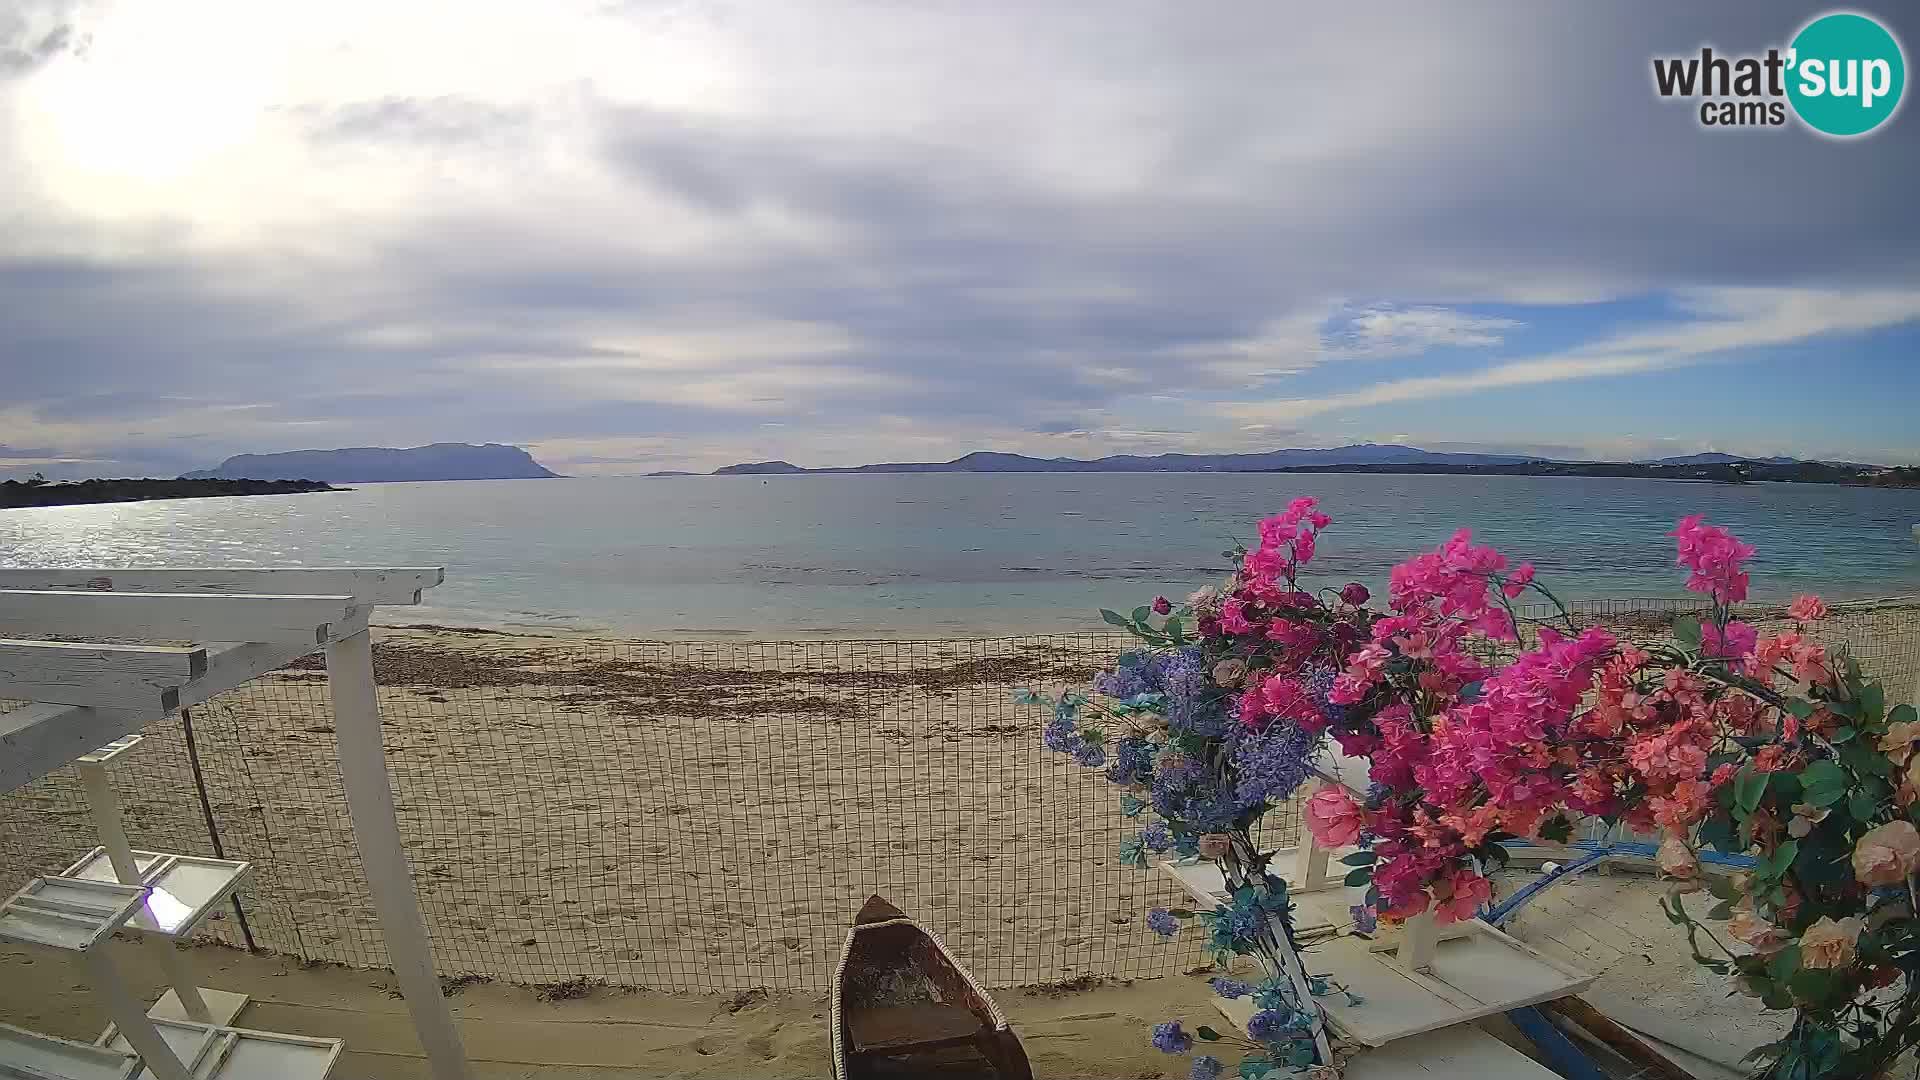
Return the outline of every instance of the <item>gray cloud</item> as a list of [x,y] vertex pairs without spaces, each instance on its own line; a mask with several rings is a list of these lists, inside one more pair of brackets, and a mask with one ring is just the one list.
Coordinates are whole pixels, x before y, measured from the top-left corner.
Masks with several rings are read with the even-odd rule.
[[[1472,303],[1589,299],[1703,286],[1914,286],[1920,279],[1910,178],[1920,170],[1911,109],[1872,141],[1842,145],[1795,132],[1713,136],[1648,90],[1647,58],[1699,47],[1754,48],[1783,40],[1802,16],[1787,6],[1665,10],[1408,7],[1394,16],[1117,5],[1090,35],[1083,7],[1061,4],[1001,18],[941,8],[712,18],[738,49],[746,87],[722,107],[634,102],[605,70],[539,93],[394,94],[288,106],[293,148],[324,168],[344,153],[404,172],[420,185],[401,207],[359,212],[355,188],[315,201],[303,244],[270,234],[209,246],[165,212],[120,225],[49,206],[31,224],[90,242],[0,248],[0,367],[34,441],[182,468],[243,450],[457,438],[576,443],[577,462],[711,460],[760,446],[843,447],[848,458],[883,457],[926,437],[955,452],[994,442],[1035,450],[1069,438],[1098,450],[1166,449],[1169,410],[1212,446],[1280,438],[1206,417],[1206,400],[1289,391],[1282,372],[1344,360],[1317,353],[1317,323],[1353,306],[1438,311]],[[1492,349],[1506,329],[1462,318],[1399,333]],[[586,442],[663,437],[623,458]],[[440,171],[408,172],[414,152],[431,150]],[[1256,340],[1242,360],[1208,362]]]
[[77,21],[80,5],[66,0],[13,0],[12,5],[0,10],[0,79],[27,74],[57,57],[84,51],[88,37]]

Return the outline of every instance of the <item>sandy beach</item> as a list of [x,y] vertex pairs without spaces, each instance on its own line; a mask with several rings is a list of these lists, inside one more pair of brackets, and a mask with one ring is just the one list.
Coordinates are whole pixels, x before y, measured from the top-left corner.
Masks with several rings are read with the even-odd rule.
[[[820,1006],[849,915],[870,892],[884,893],[936,931],[985,983],[1000,988],[1050,1076],[1162,1076],[1167,1063],[1136,1043],[1140,1026],[1175,1009],[1206,1016],[1194,943],[1164,943],[1143,927],[1146,908],[1182,899],[1158,874],[1119,865],[1114,852],[1131,827],[1104,780],[1039,747],[1037,710],[1012,704],[1011,689],[1080,684],[1124,642],[1114,635],[920,642],[655,642],[417,627],[377,629],[374,641],[389,762],[416,881],[444,973],[462,988],[462,1012],[561,1011],[560,1046],[603,1006],[643,1027],[663,1015],[676,1038],[621,1066],[646,1077],[739,1075],[750,1051],[777,1076],[820,1074]],[[193,710],[194,739],[224,853],[256,864],[243,902],[254,943],[285,958],[250,957],[211,944],[198,952],[220,963],[379,969],[386,961],[352,841],[339,780],[323,670],[308,661]],[[212,853],[180,723],[160,725],[115,779],[136,847]],[[76,780],[66,769],[0,800],[0,860],[9,878],[62,867],[94,844]],[[1915,679],[1913,607],[1841,608],[1824,629],[1904,695]],[[1592,956],[1632,1000],[1702,993],[1679,949]],[[1617,611],[1606,620],[1629,637],[1660,634],[1665,616]],[[362,1007],[334,1004],[283,1029],[325,1031]],[[1288,806],[1270,815],[1269,841],[1291,842],[1299,816]],[[225,911],[208,924],[211,939],[240,943],[239,919]],[[398,1050],[370,1075],[413,1076]],[[379,984],[379,970],[340,971],[349,984]],[[406,1037],[367,1031],[375,1047]],[[705,1036],[716,1054],[684,1051]]]
[[[824,991],[849,914],[871,893],[882,893],[926,923],[990,986],[1173,974],[1198,962],[1198,952],[1163,946],[1142,924],[1146,908],[1178,900],[1159,876],[1116,863],[1117,845],[1133,828],[1102,778],[1040,748],[1038,710],[1012,704],[1012,689],[1080,684],[1125,641],[1111,634],[935,642],[663,643],[436,628],[378,629],[375,648],[388,754],[406,844],[444,970],[520,983],[634,986],[673,992]],[[195,740],[223,852],[256,863],[244,905],[255,944],[308,959],[372,967],[386,962],[344,811],[323,674],[315,658],[194,710]],[[116,779],[135,844],[198,853],[212,850],[178,722],[161,725]],[[94,844],[75,779],[65,770],[0,800],[0,859],[11,876],[60,868]],[[1824,632],[1849,644],[1903,696],[1915,680],[1911,607],[1841,608]],[[1624,635],[1659,634],[1665,617],[1620,611],[1607,617]],[[1289,806],[1269,815],[1270,842],[1291,843],[1299,819]],[[240,942],[237,919],[212,922],[215,937]]]

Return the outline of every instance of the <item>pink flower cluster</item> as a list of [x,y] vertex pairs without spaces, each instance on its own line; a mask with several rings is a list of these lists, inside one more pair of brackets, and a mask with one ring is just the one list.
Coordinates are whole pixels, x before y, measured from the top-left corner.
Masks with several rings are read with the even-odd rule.
[[[1675,527],[1679,564],[1689,568],[1688,588],[1714,598],[1713,616],[1701,624],[1698,660],[1683,649],[1625,646],[1604,628],[1540,630],[1536,644],[1505,664],[1487,666],[1485,644],[1519,640],[1508,603],[1532,587],[1534,572],[1460,531],[1439,548],[1393,568],[1387,615],[1368,611],[1363,587],[1343,589],[1338,605],[1325,605],[1295,582],[1299,567],[1313,558],[1318,532],[1329,522],[1309,498],[1261,524],[1261,542],[1203,634],[1225,634],[1252,665],[1237,703],[1240,723],[1257,732],[1284,722],[1311,734],[1326,729],[1348,755],[1366,757],[1375,789],[1364,804],[1337,787],[1315,795],[1307,804],[1307,828],[1325,846],[1365,843],[1373,851],[1372,882],[1382,915],[1400,919],[1431,909],[1441,922],[1471,917],[1492,891],[1470,861],[1497,832],[1532,837],[1565,812],[1623,817],[1636,827],[1683,836],[1715,811],[1717,790],[1733,781],[1739,766],[1707,763],[1745,739],[1770,739],[1746,757],[1756,771],[1788,769],[1805,760],[1801,719],[1757,698],[1731,676],[1833,686],[1834,669],[1824,649],[1805,636],[1805,624],[1827,614],[1818,597],[1798,597],[1789,611],[1799,628],[1764,638],[1727,609],[1747,597],[1750,546],[1694,515]],[[1822,710],[1803,722],[1808,731],[1835,722]]]
[[1297,579],[1298,567],[1311,561],[1315,554],[1318,532],[1332,522],[1331,518],[1316,509],[1316,500],[1309,496],[1294,499],[1284,512],[1260,521],[1260,545],[1243,558],[1243,570],[1253,583],[1269,583],[1283,578],[1290,585]]
[[1754,554],[1755,548],[1739,541],[1723,529],[1704,523],[1704,515],[1693,515],[1682,519],[1670,534],[1678,539],[1677,564],[1688,568],[1692,572],[1685,586],[1689,591],[1712,595],[1722,606],[1743,602],[1748,594],[1749,578],[1742,568],[1744,562]]
[[1414,773],[1429,801],[1446,806],[1471,805],[1479,788],[1498,809],[1503,827],[1523,836],[1566,800],[1564,749],[1572,719],[1598,668],[1617,645],[1612,635],[1597,626],[1571,639],[1543,627],[1539,645],[1486,680],[1476,701],[1453,706],[1436,725],[1427,764]]
[[[1461,529],[1438,550],[1408,560],[1392,569],[1389,600],[1391,608],[1402,613],[1427,612],[1459,621],[1492,639],[1514,641],[1514,629],[1505,609],[1495,605],[1490,594],[1493,578],[1507,567],[1507,559],[1491,546],[1474,546],[1469,529]],[[1531,566],[1523,568],[1522,589],[1532,577]]]
[[1326,717],[1307,689],[1297,678],[1276,673],[1240,695],[1237,717],[1242,724],[1255,731],[1262,730],[1276,718],[1291,722],[1305,730],[1316,732],[1327,726]]

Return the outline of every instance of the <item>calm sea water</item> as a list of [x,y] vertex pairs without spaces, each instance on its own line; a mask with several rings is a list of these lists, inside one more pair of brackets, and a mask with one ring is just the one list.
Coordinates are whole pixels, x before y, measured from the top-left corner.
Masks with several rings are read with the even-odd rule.
[[1382,592],[1390,565],[1442,541],[1460,526],[1539,567],[1542,578],[1567,598],[1680,595],[1668,531],[1684,513],[1703,512],[1758,547],[1754,591],[1763,598],[1816,590],[1834,598],[1920,593],[1920,492],[1763,484],[1732,486],[1636,480],[1271,474],[943,475],[620,478],[370,485],[349,492],[0,511],[0,565],[446,565],[449,579],[419,609],[389,608],[383,620],[769,636],[1034,632],[1097,627],[1096,607],[1130,608],[1162,592],[1176,597],[1220,575],[1222,549],[1254,535],[1253,521],[1300,494],[1316,495],[1334,518],[1315,567],[1330,585],[1356,579]]

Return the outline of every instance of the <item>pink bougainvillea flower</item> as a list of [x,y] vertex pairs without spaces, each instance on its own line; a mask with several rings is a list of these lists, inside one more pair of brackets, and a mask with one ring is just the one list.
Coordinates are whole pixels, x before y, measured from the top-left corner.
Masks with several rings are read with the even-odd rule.
[[1343,787],[1330,786],[1322,789],[1309,799],[1305,808],[1306,824],[1312,836],[1322,846],[1331,848],[1348,845],[1357,841],[1365,824],[1364,809],[1354,801]]
[[1524,563],[1511,574],[1510,574],[1502,588],[1504,595],[1510,599],[1519,597],[1532,581],[1535,575],[1535,569],[1531,563]]
[[1818,620],[1828,615],[1828,606],[1818,595],[1806,594],[1796,597],[1788,607],[1788,614],[1797,622],[1809,622]]
[[1714,622],[1706,622],[1701,627],[1702,651],[1705,655],[1737,659],[1745,659],[1755,653],[1759,635],[1753,626],[1739,620],[1730,620],[1726,625],[1724,632]]
[[1871,886],[1886,886],[1901,884],[1920,867],[1920,831],[1909,821],[1897,820],[1876,827],[1860,837],[1850,858],[1856,881]]
[[1487,879],[1469,871],[1458,870],[1447,880],[1451,888],[1450,895],[1436,902],[1434,920],[1436,924],[1444,925],[1473,918],[1481,906],[1491,899],[1492,891],[1491,884]]
[[1681,520],[1670,534],[1677,538],[1677,564],[1689,568],[1691,574],[1685,587],[1690,591],[1711,595],[1720,604],[1739,604],[1747,598],[1749,578],[1743,569],[1744,562],[1754,554],[1754,548],[1739,541],[1725,530],[1705,523],[1703,515],[1692,515]]
[[1254,626],[1245,616],[1246,602],[1238,598],[1230,598],[1221,605],[1220,626],[1225,633],[1233,635],[1243,635],[1253,631]]

